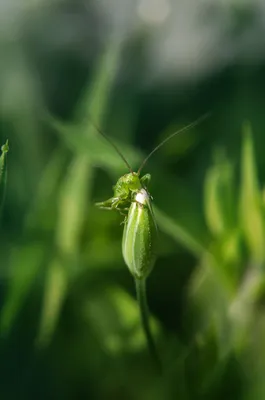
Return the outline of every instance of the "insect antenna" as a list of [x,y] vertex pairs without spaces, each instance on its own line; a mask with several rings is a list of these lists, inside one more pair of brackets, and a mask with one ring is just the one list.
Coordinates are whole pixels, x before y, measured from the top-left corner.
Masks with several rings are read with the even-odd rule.
[[124,162],[127,167],[132,174],[133,172],[133,171],[130,165],[124,156],[119,149],[110,138],[106,135],[105,134],[90,118],[89,121],[91,124],[99,134],[101,134],[110,145],[114,148],[117,153],[121,158]]
[[168,141],[172,138],[178,134],[182,133],[194,127],[200,123],[204,120],[209,117],[210,113],[206,113],[188,125],[176,131],[170,135],[166,138],[151,151],[143,161],[137,173],[139,175],[141,171],[151,156],[161,147]]

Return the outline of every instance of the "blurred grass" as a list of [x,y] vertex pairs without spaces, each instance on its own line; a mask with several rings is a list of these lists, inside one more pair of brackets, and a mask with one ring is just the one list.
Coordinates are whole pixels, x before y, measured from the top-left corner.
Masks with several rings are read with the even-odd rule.
[[[236,90],[223,101],[223,84],[218,90],[217,108],[210,121],[171,142],[151,159],[145,170],[153,175],[150,190],[154,198],[154,208],[160,232],[159,258],[148,284],[152,322],[159,350],[166,366],[163,380],[155,380],[143,339],[132,280],[123,262],[121,252],[122,220],[118,214],[101,211],[94,208],[94,201],[110,197],[113,186],[120,175],[127,172],[126,167],[108,143],[95,130],[93,122],[105,130],[135,169],[139,166],[145,154],[177,127],[184,126],[207,104],[198,95],[190,112],[179,117],[172,101],[165,107],[160,87],[144,96],[134,81],[123,87],[119,73],[124,53],[120,45],[110,44],[83,85],[69,119],[41,109],[42,100],[34,84],[36,77],[30,75],[25,58],[18,77],[24,86],[15,102],[13,111],[4,115],[10,146],[7,165],[5,151],[0,158],[0,202],[3,198],[5,175],[8,168],[6,201],[3,206],[0,247],[1,253],[1,373],[0,396],[7,399],[19,398],[166,399],[222,399],[227,396],[236,399],[256,399],[265,397],[263,378],[265,354],[262,339],[264,335],[264,207],[264,123],[253,101],[249,114],[257,117],[246,122],[242,91]],[[154,102],[158,107],[149,113],[145,103]],[[229,116],[228,104],[235,112],[233,122]],[[233,81],[228,73],[228,93]],[[66,101],[59,92],[60,102]],[[235,88],[239,84],[235,73]]]

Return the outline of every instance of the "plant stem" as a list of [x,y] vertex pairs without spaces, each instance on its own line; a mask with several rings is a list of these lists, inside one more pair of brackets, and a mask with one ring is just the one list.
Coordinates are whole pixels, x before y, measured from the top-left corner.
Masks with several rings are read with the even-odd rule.
[[149,313],[146,296],[146,279],[139,279],[135,278],[135,281],[137,298],[140,310],[141,318],[142,325],[146,339],[150,354],[157,369],[159,373],[162,373],[162,367],[160,359],[157,352],[153,337],[151,331],[149,321]]
[[1,146],[0,153],[0,218],[1,216],[5,198],[6,185],[7,177],[7,172],[6,157],[9,149],[8,144],[8,139],[5,144]]

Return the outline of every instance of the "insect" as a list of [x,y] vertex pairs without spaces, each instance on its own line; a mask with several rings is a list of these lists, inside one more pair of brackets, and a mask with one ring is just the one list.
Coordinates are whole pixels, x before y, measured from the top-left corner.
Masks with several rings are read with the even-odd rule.
[[150,273],[154,265],[156,258],[158,232],[155,218],[152,207],[152,197],[148,191],[148,186],[151,179],[151,174],[146,174],[141,177],[141,172],[149,159],[159,148],[176,135],[189,129],[198,124],[208,116],[204,115],[195,121],[170,135],[151,151],[148,156],[144,159],[138,171],[134,172],[128,162],[120,151],[112,141],[102,132],[96,127],[97,131],[109,142],[123,160],[130,172],[120,177],[113,188],[114,192],[113,197],[101,202],[95,204],[97,207],[107,210],[115,210],[121,213],[124,217],[124,225],[122,245],[122,251],[124,260],[135,279],[145,279]]
[[143,161],[137,172],[134,172],[124,156],[113,142],[102,132],[95,126],[96,130],[109,142],[119,155],[129,170],[128,173],[119,178],[114,188],[114,196],[102,202],[96,203],[97,207],[108,210],[115,210],[121,213],[124,217],[124,226],[122,244],[122,251],[124,260],[134,278],[139,306],[142,324],[150,354],[156,367],[158,373],[162,374],[162,365],[155,344],[149,324],[148,313],[148,307],[146,299],[146,279],[152,270],[155,263],[157,254],[158,229],[152,207],[152,197],[147,189],[151,179],[151,174],[146,174],[141,177],[141,173],[149,158],[162,146],[169,140],[176,135],[193,127],[206,118],[208,114],[201,117],[197,120],[189,125],[173,133],[155,147]]

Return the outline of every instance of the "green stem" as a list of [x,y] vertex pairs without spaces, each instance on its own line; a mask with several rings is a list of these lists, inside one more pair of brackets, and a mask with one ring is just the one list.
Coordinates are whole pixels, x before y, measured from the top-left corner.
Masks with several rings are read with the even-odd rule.
[[7,172],[6,159],[7,153],[9,149],[8,144],[8,139],[5,144],[1,146],[0,165],[0,218],[1,216],[1,215],[5,198],[5,194],[7,177]]
[[146,279],[139,279],[135,278],[135,281],[137,298],[140,310],[142,326],[144,331],[148,346],[150,354],[159,373],[162,373],[162,367],[161,362],[158,355],[154,341],[151,331],[149,321],[149,313],[146,296]]

